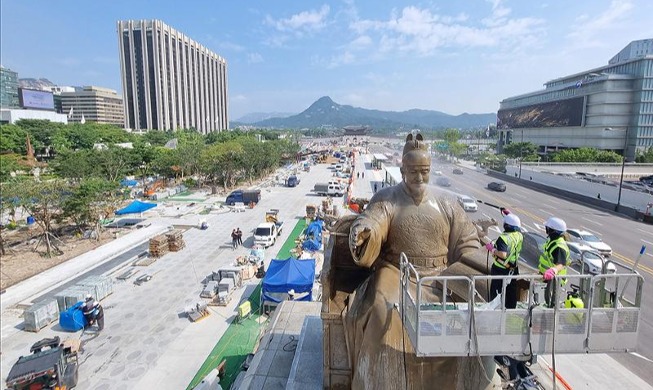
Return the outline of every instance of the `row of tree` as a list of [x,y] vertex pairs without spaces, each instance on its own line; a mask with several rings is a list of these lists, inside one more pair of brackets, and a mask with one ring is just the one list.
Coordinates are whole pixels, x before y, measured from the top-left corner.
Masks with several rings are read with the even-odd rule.
[[[279,138],[279,133],[261,131],[255,134],[236,131],[203,135],[193,130],[180,130],[172,132],[152,131],[142,135],[129,133],[116,127],[91,123],[65,125],[42,121],[29,120],[0,126],[0,172],[3,214],[15,214],[16,209],[23,208],[44,231],[38,243],[45,243],[47,255],[60,251],[52,225],[64,226],[71,223],[81,232],[92,228],[98,238],[100,220],[112,216],[119,204],[124,198],[119,182],[128,175],[140,178],[152,176],[174,179],[191,178],[200,185],[221,186],[226,190],[242,181],[251,182],[273,171],[282,164],[293,160],[299,151],[299,145],[292,140]],[[37,178],[27,175],[15,175],[16,171],[27,172],[38,167],[41,175]],[[30,143],[40,161],[27,158]]]

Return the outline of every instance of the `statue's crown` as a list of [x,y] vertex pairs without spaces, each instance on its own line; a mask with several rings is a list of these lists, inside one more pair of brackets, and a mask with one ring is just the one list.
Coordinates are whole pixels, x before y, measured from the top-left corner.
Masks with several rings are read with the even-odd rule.
[[419,133],[415,135],[414,137],[412,133],[407,135],[405,146],[404,145],[402,156],[404,156],[408,153],[412,151],[421,151],[428,152],[428,148],[426,144],[423,139],[422,135]]

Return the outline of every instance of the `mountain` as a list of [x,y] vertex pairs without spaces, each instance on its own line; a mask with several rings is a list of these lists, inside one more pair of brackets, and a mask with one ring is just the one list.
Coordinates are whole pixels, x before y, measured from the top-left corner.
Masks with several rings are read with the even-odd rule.
[[289,113],[274,112],[270,113],[250,113],[243,116],[235,120],[235,122],[246,124],[250,124],[272,118],[284,118],[295,115],[295,113]]
[[401,112],[373,110],[337,104],[330,97],[326,96],[320,98],[302,113],[284,118],[272,118],[254,122],[253,125],[259,127],[286,128],[316,128],[326,125],[341,127],[349,125],[368,125],[376,130],[387,129],[395,129],[403,127],[417,127],[425,129],[444,128],[464,128],[483,127],[496,121],[496,113],[472,114],[465,113],[456,116],[437,111],[413,109]]
[[49,91],[51,87],[57,86],[49,80],[45,78],[36,79],[34,78],[19,78],[19,86],[22,88],[37,90],[44,90]]

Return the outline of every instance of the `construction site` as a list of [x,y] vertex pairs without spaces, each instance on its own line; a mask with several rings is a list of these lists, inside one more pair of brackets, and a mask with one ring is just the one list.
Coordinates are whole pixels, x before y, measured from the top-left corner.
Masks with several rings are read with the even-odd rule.
[[[378,184],[388,180],[372,165],[372,156],[362,153],[350,162],[350,181],[343,180],[343,197],[318,196],[312,188],[335,177],[330,159],[305,169],[305,162],[281,169],[254,190],[260,191],[258,203],[224,205],[225,197],[204,192],[174,194],[158,198],[156,206],[127,213],[114,222],[121,232],[114,239],[11,286],[1,295],[2,325],[2,379],[29,377],[17,362],[29,353],[60,355],[62,380],[72,380],[72,367],[76,373],[74,387],[81,389],[241,389],[282,388],[293,389],[350,388],[352,371],[342,333],[342,294],[335,271],[349,268],[332,251],[347,246],[348,234],[323,228],[353,218],[365,209]],[[452,302],[446,293],[437,304],[410,294],[405,283],[398,287],[403,298],[397,305],[410,342],[418,356],[486,356],[528,352],[539,357],[529,366],[540,388],[605,388],[617,383],[624,388],[649,389],[653,387],[604,353],[636,349],[642,279],[634,272],[618,280],[637,292],[632,307],[602,310],[615,323],[587,325],[588,318],[598,318],[591,306],[582,310],[539,314],[529,332],[522,331],[532,310],[528,304],[507,317],[504,311],[495,311],[496,316],[473,311],[478,298],[473,286],[489,276],[463,280],[442,278],[438,283],[465,284],[455,294],[464,295],[468,305]],[[60,316],[90,295],[104,308],[104,329],[89,325],[75,330]],[[594,289],[590,276],[578,276],[576,282],[606,302],[611,297]],[[492,364],[487,374],[493,388],[509,388]],[[401,261],[402,278],[421,278],[407,261]],[[576,326],[547,334],[551,321]],[[162,188],[152,186],[148,197],[151,203]],[[286,185],[289,174],[301,178],[292,187]],[[557,351],[551,348],[551,335],[558,336]],[[533,287],[525,294],[527,302],[536,294]],[[237,229],[243,233],[240,241],[231,234]],[[510,331],[517,317],[520,331]],[[353,180],[355,172],[364,172],[363,178]],[[271,224],[270,231],[262,232],[260,228]],[[274,236],[267,241],[261,241],[265,235]],[[605,277],[614,283],[619,277]]]

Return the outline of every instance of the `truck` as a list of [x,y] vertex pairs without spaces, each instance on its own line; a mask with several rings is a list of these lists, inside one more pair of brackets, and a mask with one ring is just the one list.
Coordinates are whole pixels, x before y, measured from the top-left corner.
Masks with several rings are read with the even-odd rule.
[[265,221],[264,223],[259,224],[254,233],[254,241],[255,245],[259,245],[266,248],[275,244],[277,238],[281,233],[283,228],[284,222],[278,219],[279,209],[272,209],[266,212]]
[[247,190],[237,189],[239,190],[232,191],[227,197],[225,201],[226,205],[232,206],[238,203],[243,203],[246,205],[252,203],[256,204],[260,201],[261,197],[261,190]]
[[286,180],[286,186],[289,187],[293,187],[297,186],[300,182],[299,178],[295,175],[290,175]]
[[317,195],[326,196],[342,196],[344,192],[340,184],[332,183],[316,183],[313,190]]
[[61,343],[60,338],[57,336],[53,338],[46,338],[34,343],[30,349],[30,355],[20,357],[10,370],[6,382],[7,389],[71,389],[77,386],[78,378],[78,354],[80,343],[78,339],[69,339]]

